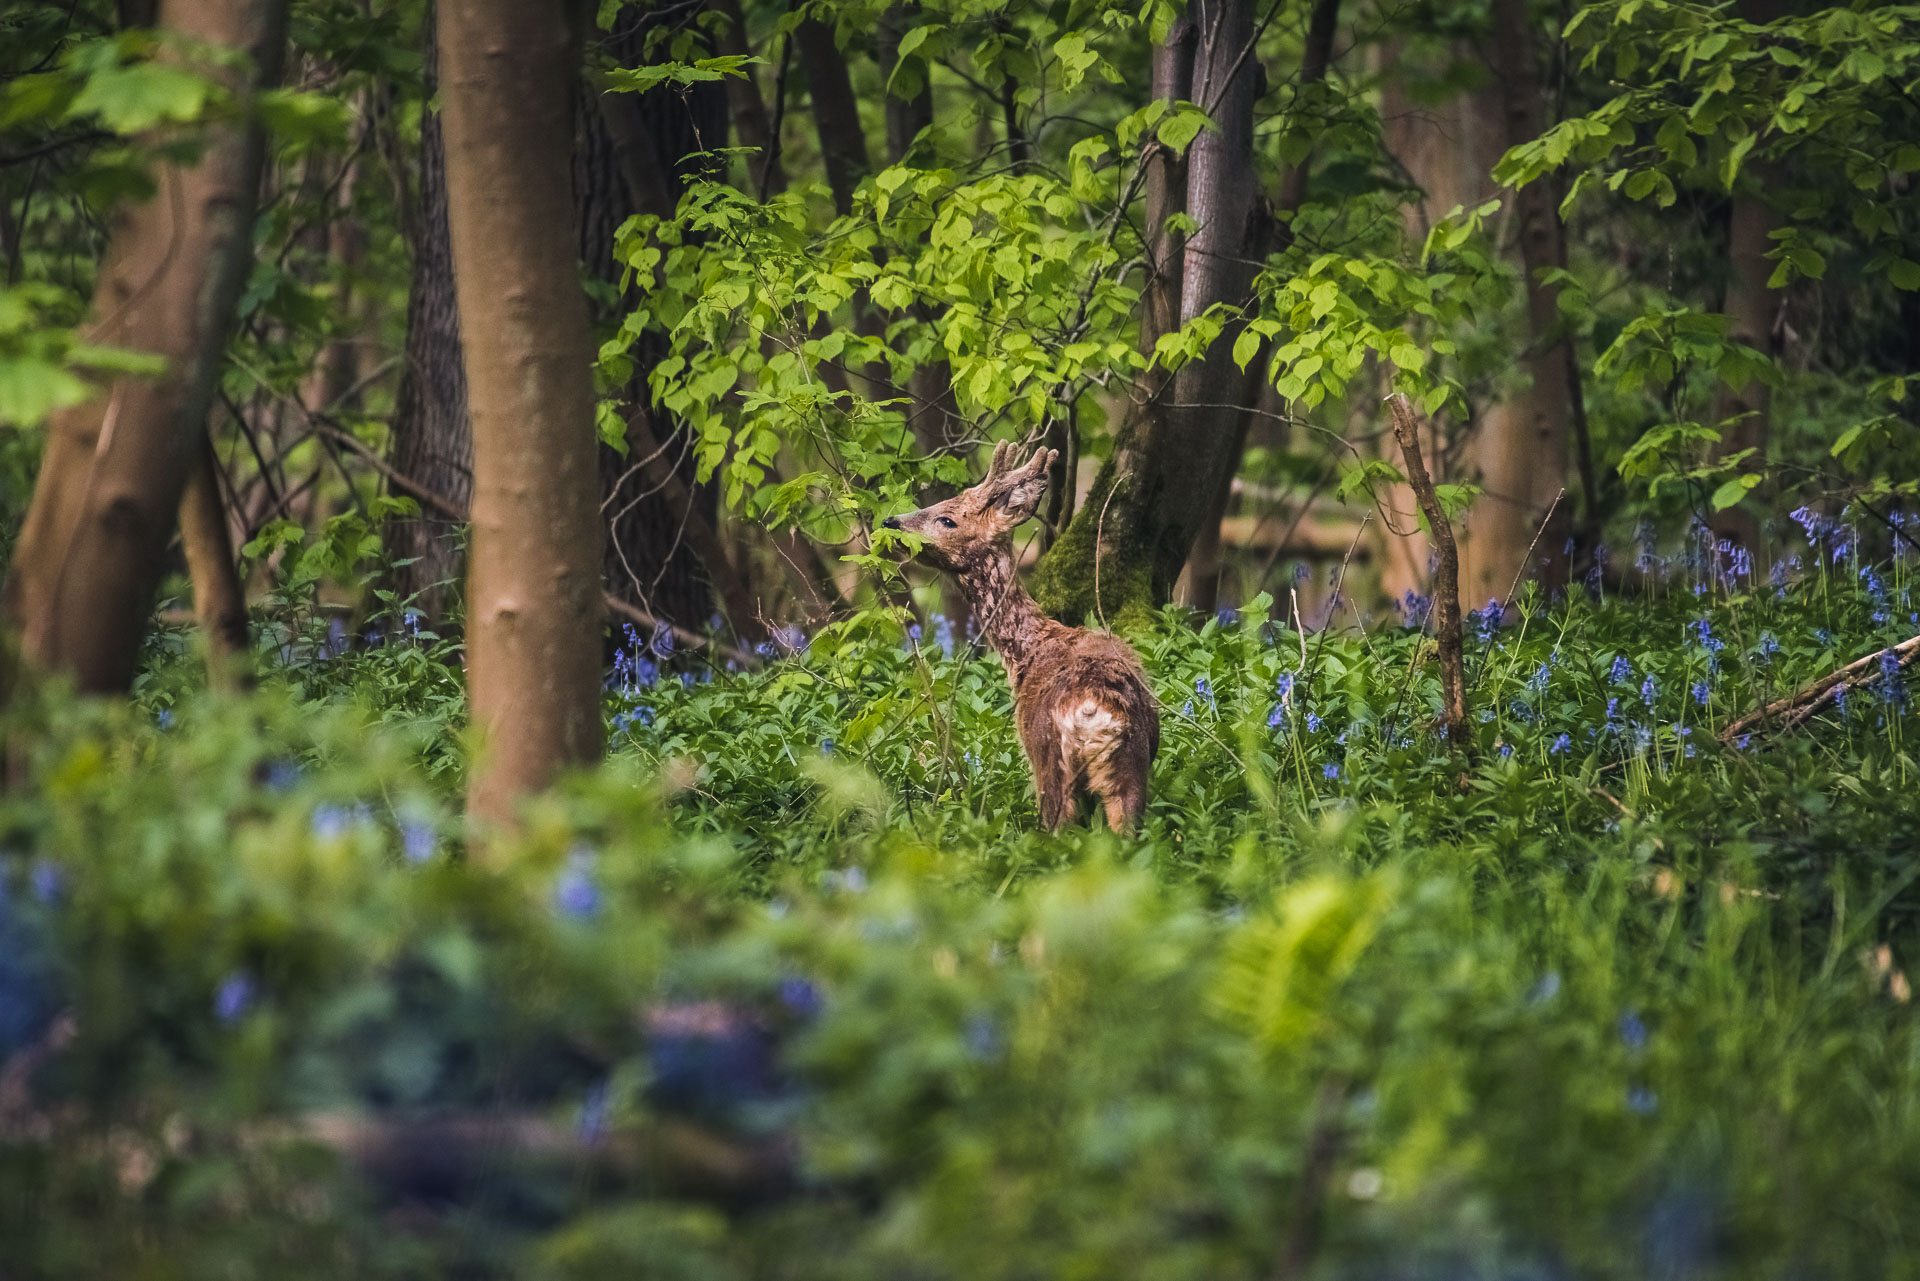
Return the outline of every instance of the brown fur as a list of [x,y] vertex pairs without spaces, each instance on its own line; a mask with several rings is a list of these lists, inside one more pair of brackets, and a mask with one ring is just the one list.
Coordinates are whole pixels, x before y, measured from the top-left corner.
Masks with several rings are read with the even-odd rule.
[[978,485],[944,502],[882,522],[885,527],[917,534],[923,541],[919,558],[956,576],[985,635],[1003,657],[1015,696],[1016,726],[1034,775],[1042,825],[1054,830],[1076,815],[1081,793],[1092,793],[1113,830],[1131,830],[1145,810],[1150,768],[1160,740],[1157,705],[1138,657],[1125,642],[1107,633],[1067,626],[1043,615],[1017,578],[1011,532],[1035,512],[1057,451],[1041,449],[1021,468],[1008,467],[1009,445],[1000,443],[987,477]]

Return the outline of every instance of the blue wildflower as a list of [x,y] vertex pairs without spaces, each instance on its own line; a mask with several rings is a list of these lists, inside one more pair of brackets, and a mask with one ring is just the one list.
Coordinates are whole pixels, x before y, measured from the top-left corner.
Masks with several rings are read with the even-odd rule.
[[1653,677],[1648,675],[1641,686],[1640,695],[1644,703],[1651,705],[1655,701],[1657,692]]
[[173,727],[175,718],[173,710],[169,708],[162,708],[157,712],[156,720],[158,728],[163,731],[169,730]]
[[986,1013],[974,1013],[967,1018],[963,1034],[963,1041],[967,1054],[976,1061],[991,1061],[999,1058],[1003,1048],[1003,1040],[997,1023],[991,1015]]
[[577,1126],[579,1140],[588,1147],[596,1146],[605,1139],[608,1128],[609,1104],[609,1092],[607,1084],[603,1081],[594,1084],[588,1088],[581,1102]]
[[1277,703],[1272,707],[1267,723],[1270,729],[1279,729],[1284,727],[1286,720],[1286,711],[1283,705]]
[[955,644],[953,628],[950,620],[943,614],[936,613],[930,616],[934,631],[934,642],[944,657],[951,658],[954,652]]
[[556,882],[554,896],[555,908],[565,916],[583,920],[595,916],[601,908],[601,894],[592,874],[595,857],[593,850],[584,844],[577,844],[570,850],[567,862]]
[[421,864],[432,858],[437,846],[437,838],[434,826],[431,822],[418,819],[402,819],[399,825],[402,853],[405,860],[413,864]]
[[821,1011],[824,1005],[824,1000],[817,986],[805,977],[790,976],[781,980],[777,989],[778,999],[786,1009],[801,1019],[811,1019]]
[[1499,746],[1499,754],[1502,759],[1507,759],[1511,757],[1513,753],[1513,748],[1510,743],[1502,742]]
[[1196,694],[1206,699],[1210,707],[1217,712],[1217,704],[1214,693],[1211,688],[1210,683],[1206,677],[1198,677],[1195,682],[1195,688]]
[[1558,755],[1570,749],[1572,745],[1570,735],[1563,732],[1554,739],[1549,748],[1549,754]]
[[1322,773],[1325,778],[1332,781],[1338,781],[1342,775],[1341,765],[1330,763],[1323,766]]
[[36,900],[43,904],[50,904],[62,894],[65,883],[65,872],[58,864],[46,859],[35,860],[29,874],[29,886]]
[[1630,1009],[1621,1015],[1618,1024],[1618,1033],[1623,1044],[1629,1051],[1636,1052],[1643,1050],[1648,1042],[1648,1032],[1644,1022],[1636,1010]]
[[1644,1116],[1652,1114],[1658,1107],[1658,1095],[1652,1090],[1643,1086],[1635,1086],[1629,1090],[1626,1099],[1627,1107],[1636,1114]]
[[1790,511],[1789,517],[1801,526],[1810,546],[1817,544],[1828,528],[1828,523],[1824,517],[1805,505]]
[[1691,690],[1694,700],[1701,706],[1706,706],[1710,699],[1710,691],[1706,681],[1696,681]]
[[1295,685],[1295,675],[1290,672],[1280,674],[1277,683],[1277,693],[1280,698],[1285,699],[1290,695]]
[[1309,713],[1306,719],[1306,725],[1309,733],[1317,733],[1320,729],[1323,723],[1321,717],[1315,713]]
[[1610,724],[1616,721],[1618,717],[1618,696],[1608,698],[1605,713],[1605,719]]
[[1617,655],[1613,661],[1610,671],[1610,682],[1617,684],[1622,683],[1630,679],[1632,668],[1630,663],[1625,655]]
[[220,1022],[230,1024],[239,1019],[252,1004],[255,993],[254,980],[245,972],[236,972],[225,979],[216,991],[214,1002],[214,1012]]
[[1533,1004],[1543,1004],[1553,999],[1560,991],[1562,984],[1561,977],[1557,971],[1549,971],[1540,978],[1529,992],[1527,1000]]
[[819,748],[820,754],[824,756],[831,756],[835,754],[836,750],[835,740],[829,737],[820,739]]
[[675,637],[671,627],[663,622],[656,627],[651,644],[653,652],[663,659],[672,654],[675,646]]

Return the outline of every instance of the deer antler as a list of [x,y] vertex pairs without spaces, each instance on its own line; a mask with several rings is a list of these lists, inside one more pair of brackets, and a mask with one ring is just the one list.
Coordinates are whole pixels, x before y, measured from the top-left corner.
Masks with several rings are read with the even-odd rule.
[[981,483],[985,485],[1000,479],[1008,469],[1008,462],[1012,448],[1011,442],[1002,440],[996,443],[989,468]]

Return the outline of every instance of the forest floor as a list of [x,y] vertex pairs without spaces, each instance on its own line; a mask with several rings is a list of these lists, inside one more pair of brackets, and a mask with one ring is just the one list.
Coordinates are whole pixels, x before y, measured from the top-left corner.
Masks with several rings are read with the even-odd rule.
[[1920,1269],[1920,1039],[1909,1000],[1920,847],[1907,676],[1892,662],[1793,732],[1721,733],[1748,710],[1919,631],[1904,565],[1818,568],[1772,586],[1663,580],[1648,597],[1539,602],[1468,620],[1472,749],[1449,750],[1422,631],[1405,621],[1310,635],[1229,611],[1201,626],[1171,612],[1136,640],[1163,700],[1164,738],[1142,833],[1040,832],[999,663],[940,620],[913,637],[882,618],[831,628],[745,672],[715,668],[688,646],[625,633],[608,672],[609,759],[533,804],[520,831],[468,852],[457,811],[467,749],[457,649],[402,618],[370,645],[291,608],[264,629],[264,683],[247,696],[206,692],[179,635],[161,637],[131,707],[47,700],[18,714],[10,735],[30,784],[7,794],[0,885],[0,1013],[0,1274],[667,1276],[703,1277],[1901,1276]]

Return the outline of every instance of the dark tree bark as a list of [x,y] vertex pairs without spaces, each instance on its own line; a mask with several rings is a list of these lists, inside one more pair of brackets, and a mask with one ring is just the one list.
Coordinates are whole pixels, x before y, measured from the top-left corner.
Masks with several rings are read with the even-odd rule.
[[845,57],[838,47],[831,26],[811,18],[799,25],[794,34],[805,69],[827,177],[838,214],[845,216],[851,212],[853,191],[870,170],[869,154]]
[[[1558,287],[1544,283],[1539,275],[1562,264],[1562,230],[1550,183],[1532,183],[1510,194],[1527,300],[1529,389],[1516,397],[1505,433],[1484,433],[1478,450],[1482,483],[1499,501],[1478,504],[1468,545],[1477,588],[1502,594],[1515,576],[1538,568],[1543,586],[1552,590],[1566,583],[1565,543],[1571,528],[1572,505],[1554,503],[1566,483],[1572,413],[1568,336],[1557,305]],[[1505,127],[1503,143],[1510,146],[1535,139],[1545,130],[1544,107],[1534,47],[1535,28],[1526,0],[1493,0],[1491,49]],[[1523,565],[1531,547],[1536,546],[1542,565]],[[1539,533],[1551,510],[1553,527]]]
[[601,553],[590,336],[585,296],[580,288],[569,171],[581,62],[581,7],[508,0],[443,0],[438,15],[443,91],[449,221],[474,450],[472,545],[468,583],[467,671],[472,720],[482,740],[467,789],[469,814],[484,824],[510,821],[520,796],[544,786],[561,767],[598,758],[604,742],[600,713]]
[[[216,129],[195,164],[160,166],[155,197],[117,211],[95,299],[96,323],[91,340],[158,353],[168,360],[168,372],[154,379],[115,379],[104,399],[64,412],[52,425],[47,456],[16,552],[7,592],[8,614],[23,630],[22,656],[33,668],[68,671],[83,690],[122,692],[130,683],[195,452],[205,440],[207,413],[251,250],[252,217],[264,158],[264,135],[251,114],[242,124]],[[157,25],[189,41],[248,51],[259,87],[277,81],[285,47],[286,3],[209,2],[164,4]],[[245,96],[245,86],[231,69],[198,68],[226,78]]]
[[[1245,407],[1238,445],[1234,448],[1234,463],[1215,493],[1200,527],[1183,576],[1185,603],[1205,613],[1217,608],[1222,565],[1220,527],[1230,501],[1233,475],[1237,472],[1265,380],[1264,373],[1270,354],[1265,346],[1250,363],[1242,394]],[[1324,80],[1331,63],[1341,0],[1317,0],[1311,12],[1296,89],[1296,102],[1315,93]],[[1311,157],[1303,157],[1298,163],[1287,166],[1281,175],[1275,209],[1277,219],[1272,238],[1278,244],[1291,243],[1291,219],[1306,202]]]
[[[1150,387],[1147,404],[1121,434],[1086,504],[1042,564],[1037,583],[1043,605],[1063,615],[1137,613],[1169,596],[1217,493],[1230,483],[1245,433],[1247,378],[1231,359],[1231,331],[1171,379],[1171,405]],[[1254,20],[1251,0],[1206,0],[1191,7],[1192,37],[1175,28],[1156,64],[1156,96],[1176,89],[1181,48],[1191,38],[1191,98],[1209,111],[1219,130],[1203,131],[1191,146],[1186,164],[1184,210],[1198,226],[1183,248],[1179,289],[1148,298],[1144,330],[1169,321],[1175,296],[1182,326],[1218,303],[1243,303],[1272,224],[1257,194],[1252,159],[1253,110],[1262,70],[1252,51]],[[1149,198],[1149,215],[1172,211],[1171,200]]]
[[[885,110],[888,153],[892,162],[898,164],[905,160],[916,137],[933,122],[933,105],[930,79],[923,73],[916,91],[908,94],[888,91]],[[914,24],[913,20],[919,11],[919,4],[896,4],[883,14],[875,33],[876,53],[884,81],[891,83],[899,61],[898,47],[902,38]]]
[[[603,573],[609,591],[617,598],[687,628],[704,629],[718,596],[737,631],[757,635],[755,613],[719,538],[702,536],[719,528],[716,487],[700,484],[687,427],[669,416],[646,409],[641,412],[652,427],[638,438],[630,431],[625,455],[603,444],[599,451],[603,518],[608,530]],[[616,288],[621,272],[613,257],[615,234],[627,217],[639,211],[669,217],[698,168],[689,155],[722,145],[728,122],[728,99],[721,85],[701,84],[684,94],[660,89],[646,94],[583,92],[576,130],[573,177],[580,255],[590,274]],[[624,396],[636,406],[651,406],[648,376],[668,351],[659,336],[647,335],[634,347],[635,375]],[[608,35],[608,50],[621,65],[638,65],[644,57],[648,18],[643,14]],[[631,298],[595,310],[595,325],[610,330],[620,322]]]
[[[428,21],[425,94],[428,106],[422,113],[418,208],[411,221],[415,229],[404,360],[393,419],[391,461],[396,471],[449,498],[464,510],[472,498],[472,442],[467,416],[467,394],[448,225],[444,140],[440,115],[430,107],[438,82],[437,40]],[[384,536],[393,558],[410,562],[394,569],[394,590],[404,600],[412,600],[436,624],[453,613],[463,558],[463,528],[441,513],[422,509],[418,515],[390,521]]]
[[179,526],[192,589],[196,615],[206,648],[210,681],[216,684],[232,684],[246,680],[242,665],[250,647],[247,610],[243,588],[237,572],[225,501],[221,493],[211,442],[202,438],[189,475],[179,509]]
[[[757,192],[763,189],[769,193],[785,189],[786,178],[775,143],[774,129],[761,95],[754,67],[744,68],[746,75],[726,78],[725,85],[737,145],[755,149],[756,155],[744,166],[751,179],[745,189]],[[740,0],[713,0],[712,8],[726,20],[715,36],[721,54],[745,56],[752,52]]]

